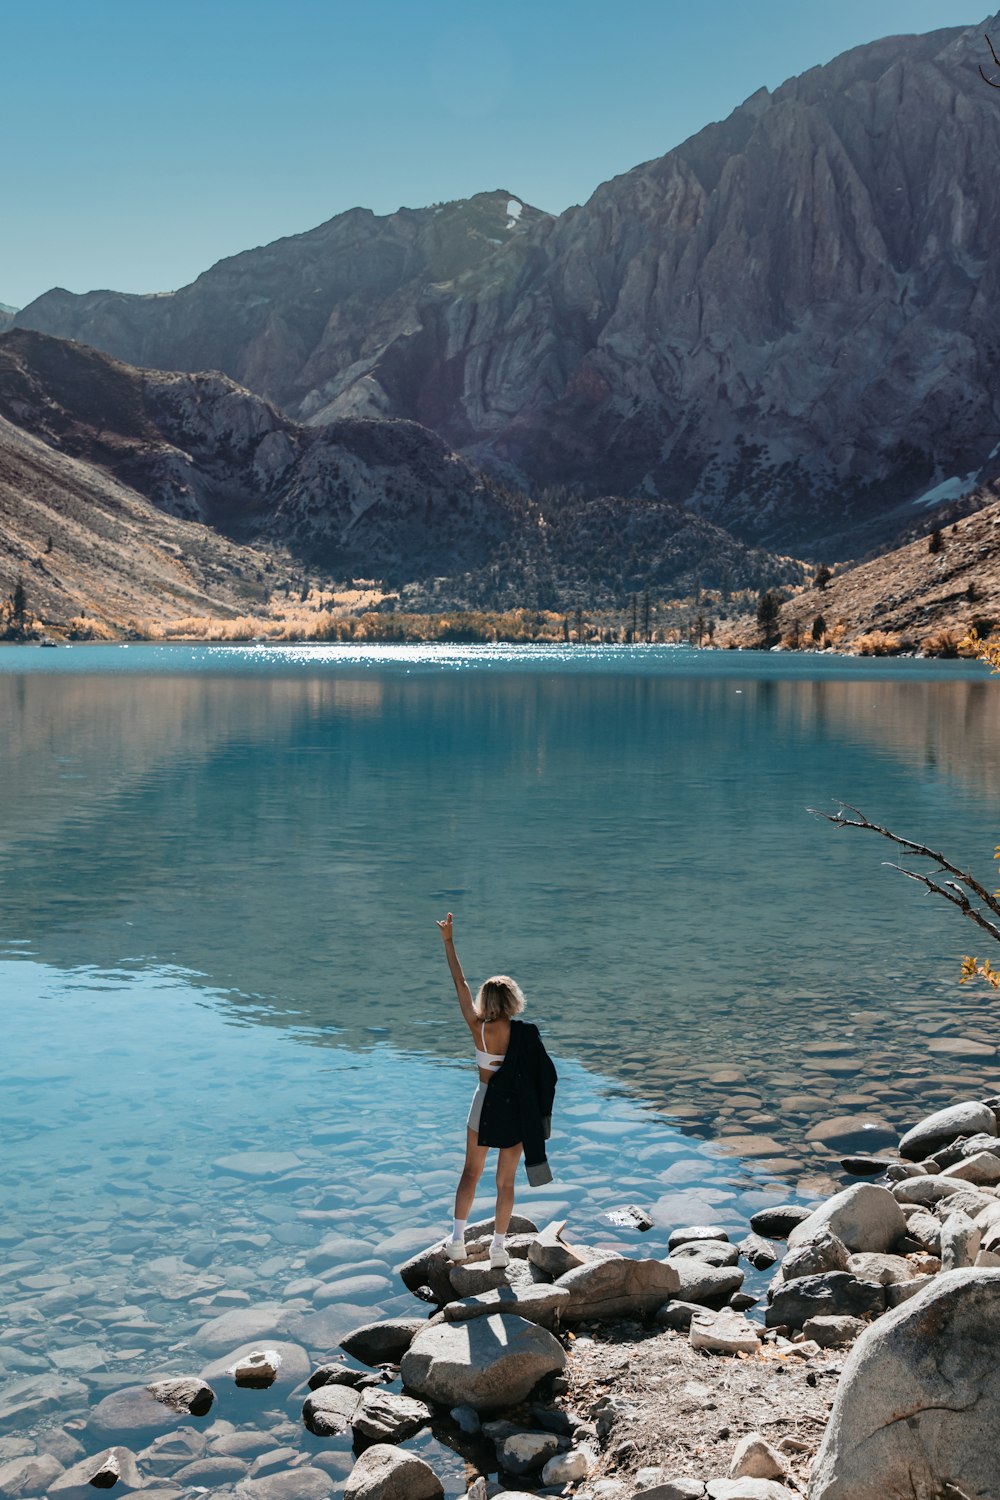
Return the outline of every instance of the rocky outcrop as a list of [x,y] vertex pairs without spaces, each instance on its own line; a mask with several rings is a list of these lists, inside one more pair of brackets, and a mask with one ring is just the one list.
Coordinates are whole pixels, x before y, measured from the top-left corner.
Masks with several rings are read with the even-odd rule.
[[1000,1270],[959,1270],[937,1277],[927,1289],[875,1323],[859,1339],[845,1365],[827,1431],[813,1467],[809,1491],[810,1500],[892,1500],[919,1495],[989,1495],[1000,1492],[1000,1452],[994,1439],[1000,1417],[1000,1395],[994,1376],[994,1354],[1000,1334]]
[[993,244],[1000,189],[992,164],[1000,144],[1000,115],[978,75],[983,25],[873,42],[746,100],[727,120],[709,126],[675,149],[600,186],[587,203],[553,219],[525,210],[510,216],[505,193],[382,219],[356,209],[313,231],[224,261],[168,297],[50,291],[17,315],[16,324],[86,340],[127,359],[170,368],[224,370],[309,421],[372,415],[415,418],[480,464],[540,487],[565,484],[679,500],[753,539],[857,555],[857,539],[899,529],[898,511],[931,491],[960,491],[989,469],[998,417],[989,326],[1000,279]]

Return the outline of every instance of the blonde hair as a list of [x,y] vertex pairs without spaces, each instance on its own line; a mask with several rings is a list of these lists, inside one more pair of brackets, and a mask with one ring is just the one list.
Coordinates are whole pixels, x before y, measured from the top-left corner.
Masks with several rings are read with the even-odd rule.
[[475,1011],[485,1022],[512,1017],[525,1009],[526,1000],[517,982],[505,975],[497,975],[485,980],[478,991],[475,1001]]

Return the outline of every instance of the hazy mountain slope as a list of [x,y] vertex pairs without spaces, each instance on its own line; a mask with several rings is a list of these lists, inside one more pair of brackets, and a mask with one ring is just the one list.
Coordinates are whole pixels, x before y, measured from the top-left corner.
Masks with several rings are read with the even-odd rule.
[[340,215],[315,229],[220,261],[191,284],[174,293],[139,296],[98,290],[79,296],[57,288],[33,302],[16,320],[22,326],[84,342],[137,365],[185,371],[220,370],[299,415],[309,416],[336,391],[358,389],[343,400],[336,414],[402,414],[407,404],[365,384],[365,370],[387,343],[418,331],[417,305],[431,285],[451,286],[457,277],[491,259],[499,246],[525,237],[530,227],[548,218],[501,190],[450,203],[380,217],[361,207]]
[[1000,436],[996,368],[1000,343],[992,328],[1000,266],[994,247],[1000,216],[1000,104],[978,75],[984,33],[994,23],[874,42],[750,99],[725,121],[599,188],[588,203],[553,220],[526,212],[509,228],[504,193],[379,220],[358,210],[314,231],[225,261],[170,298],[51,292],[18,314],[18,323],[73,335],[151,365],[222,367],[310,421],[351,413],[407,416],[432,427],[477,463],[532,487],[567,482],[591,493],[646,493],[686,502],[748,538],[845,555],[892,536],[900,508],[947,478],[970,487]]

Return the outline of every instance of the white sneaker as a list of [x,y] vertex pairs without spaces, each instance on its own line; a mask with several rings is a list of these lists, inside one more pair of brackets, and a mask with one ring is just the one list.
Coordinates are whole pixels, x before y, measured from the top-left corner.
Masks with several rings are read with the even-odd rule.
[[490,1265],[491,1269],[498,1269],[507,1267],[511,1258],[505,1248],[490,1251]]
[[445,1245],[446,1253],[449,1259],[455,1262],[464,1262],[468,1257],[468,1252],[464,1240],[448,1240]]

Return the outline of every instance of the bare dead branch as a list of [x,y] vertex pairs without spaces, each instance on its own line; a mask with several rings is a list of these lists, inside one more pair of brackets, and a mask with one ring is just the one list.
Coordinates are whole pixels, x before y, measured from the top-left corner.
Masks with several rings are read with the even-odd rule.
[[963,914],[978,925],[996,941],[1000,942],[1000,927],[991,922],[972,906],[968,898],[954,882],[947,882],[942,886],[921,873],[909,870],[902,866],[887,862],[889,866],[905,876],[923,884],[928,890],[940,895],[958,907]]
[[813,808],[807,809],[813,815],[821,817],[839,827],[856,828],[874,832],[916,857],[932,860],[942,871],[956,878],[948,883],[952,893],[921,875],[897,865],[891,866],[911,878],[917,880],[960,907],[965,915],[976,921],[1000,941],[1000,928],[994,929],[993,924],[976,912],[959,886],[965,887],[994,917],[1000,919],[1000,901],[969,873],[961,870],[942,853],[917,842],[898,835],[891,830],[871,821],[859,809],[840,801],[838,814],[831,814]]
[[[994,63],[998,67],[1000,67],[1000,60],[989,36],[986,33],[985,38]],[[1000,84],[987,76],[982,66],[983,65],[979,65],[979,69],[982,79],[990,86],[996,88],[1000,88]]]

